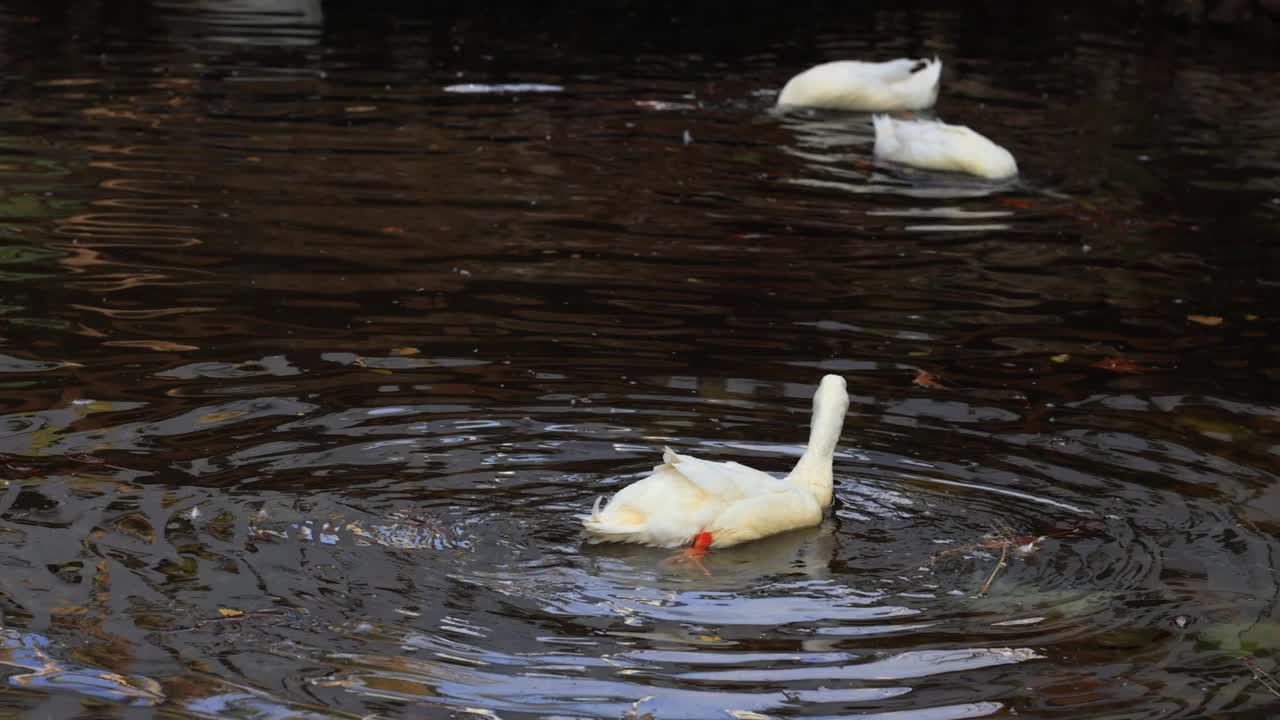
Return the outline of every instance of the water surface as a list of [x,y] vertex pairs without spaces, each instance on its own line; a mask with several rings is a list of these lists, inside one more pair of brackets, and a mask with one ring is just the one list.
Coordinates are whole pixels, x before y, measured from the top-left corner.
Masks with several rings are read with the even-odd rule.
[[[122,6],[17,4],[0,17],[0,472],[0,717],[202,717],[1001,718],[1264,718],[1273,715],[1280,517],[1276,330],[1280,216],[1280,66],[1256,39],[1033,10],[863,9],[818,19],[745,12],[736,34],[696,10],[418,11],[385,4],[179,0]],[[664,550],[584,545],[575,514],[655,465],[662,446],[784,472],[802,450],[813,386],[828,371],[846,377],[853,401],[836,464],[836,510],[823,526],[711,554],[708,576],[663,566]],[[1023,176],[999,185],[874,165],[866,115],[772,110],[772,95],[791,74],[823,59],[939,54],[947,64],[937,117],[975,126],[1016,153]]]

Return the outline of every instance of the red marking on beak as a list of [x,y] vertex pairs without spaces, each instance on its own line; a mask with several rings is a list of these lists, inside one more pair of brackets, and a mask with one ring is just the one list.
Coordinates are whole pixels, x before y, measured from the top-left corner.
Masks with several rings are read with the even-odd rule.
[[711,533],[707,532],[699,532],[694,538],[692,547],[696,550],[706,550],[713,542],[713,537]]

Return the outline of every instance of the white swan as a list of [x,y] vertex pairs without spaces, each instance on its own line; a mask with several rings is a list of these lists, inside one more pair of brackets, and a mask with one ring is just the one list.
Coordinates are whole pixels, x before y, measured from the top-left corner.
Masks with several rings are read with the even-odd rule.
[[663,464],[656,466],[652,474],[620,490],[603,509],[598,497],[590,514],[582,519],[592,542],[626,542],[673,548],[693,542],[694,550],[729,546],[794,529],[819,525],[833,495],[832,462],[849,402],[844,378],[829,374],[823,378],[814,396],[809,445],[791,473],[783,480],[735,462],[716,462],[680,455],[664,447]]
[[873,119],[875,134],[874,154],[876,158],[924,169],[960,172],[991,179],[1002,179],[1014,176],[1018,173],[1016,161],[1009,151],[967,127],[947,124],[939,121],[913,120],[897,120],[884,115],[874,115]]
[[[792,105],[871,112],[902,110],[918,110],[933,107],[938,94],[942,63],[937,57],[931,60],[900,59],[884,62],[838,61],[818,65],[795,76],[785,85],[777,100],[777,105]],[[924,66],[913,72],[922,62]]]

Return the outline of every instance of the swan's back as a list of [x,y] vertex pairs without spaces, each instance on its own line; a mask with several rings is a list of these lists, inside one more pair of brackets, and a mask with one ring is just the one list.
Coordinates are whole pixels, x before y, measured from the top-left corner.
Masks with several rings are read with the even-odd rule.
[[874,154],[878,158],[926,169],[963,172],[992,179],[1000,179],[1014,176],[1018,172],[1015,159],[1009,151],[968,127],[923,120],[899,121],[884,115],[873,116],[875,128]]
[[942,67],[937,58],[924,62],[923,68],[912,72],[922,61],[901,59],[877,63],[858,61],[836,61],[818,65],[795,76],[785,85],[778,98],[777,104],[865,111],[918,110],[933,106],[936,100]]
[[[735,462],[715,462],[678,454],[666,448],[663,462],[651,475],[622,489],[602,508],[599,498],[590,514],[584,518],[584,526],[596,542],[626,542],[668,547],[683,545],[704,529],[721,527],[716,524],[716,519],[727,516],[739,524],[752,518],[752,528],[770,526],[755,519],[761,513],[776,515],[781,501],[782,507],[807,500],[804,508],[806,520],[811,513],[808,504],[818,507],[816,501],[783,480]],[[717,538],[717,544],[723,546],[761,536],[749,531],[738,540],[730,533]]]
[[[830,64],[844,67],[845,72],[855,75],[860,75],[887,83],[895,83],[904,81],[912,75],[912,70],[919,65],[919,61],[907,58],[902,58],[883,62],[839,61]],[[926,61],[926,71],[931,63]]]

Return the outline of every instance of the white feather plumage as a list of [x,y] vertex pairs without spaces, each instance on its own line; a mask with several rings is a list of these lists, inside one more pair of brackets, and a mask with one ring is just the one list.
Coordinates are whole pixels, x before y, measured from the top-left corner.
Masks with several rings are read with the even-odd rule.
[[897,120],[886,115],[874,115],[873,120],[875,131],[874,154],[876,158],[923,169],[966,173],[990,179],[1002,179],[1014,176],[1018,173],[1016,161],[1009,151],[968,127],[947,124],[940,121],[924,120]]
[[832,461],[849,403],[844,379],[833,374],[824,377],[815,394],[809,446],[788,477],[780,479],[735,462],[715,462],[682,455],[664,447],[663,463],[655,467],[652,474],[622,489],[604,506],[598,497],[589,516],[584,516],[584,526],[593,542],[624,542],[669,547],[689,544],[698,533],[711,533],[713,547],[726,547],[790,530],[820,524],[825,508],[831,504],[833,490]]
[[818,65],[795,76],[785,85],[778,98],[777,104],[872,112],[925,109],[934,105],[938,94],[942,65],[937,57],[931,60],[899,59],[885,62],[839,61]]

